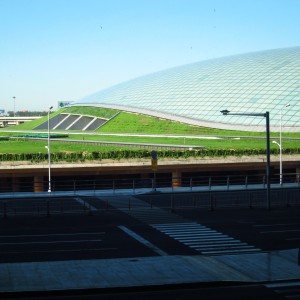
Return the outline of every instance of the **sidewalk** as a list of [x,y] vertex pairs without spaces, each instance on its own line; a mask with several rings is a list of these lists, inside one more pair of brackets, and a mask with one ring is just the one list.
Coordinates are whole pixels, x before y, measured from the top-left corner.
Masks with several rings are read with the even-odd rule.
[[261,253],[238,255],[214,256],[167,256],[128,258],[96,260],[58,261],[44,262],[18,263],[0,263],[0,293],[21,292],[46,291],[55,291],[64,290],[114,288],[191,283],[220,282],[232,281],[243,282],[259,282],[300,279],[300,267],[298,263],[298,249],[278,251],[270,253]]

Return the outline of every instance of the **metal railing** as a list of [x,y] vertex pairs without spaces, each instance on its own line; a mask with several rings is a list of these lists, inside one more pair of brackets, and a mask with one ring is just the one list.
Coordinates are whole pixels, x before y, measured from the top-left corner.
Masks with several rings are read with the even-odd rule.
[[[122,193],[124,189],[133,194],[138,191],[143,192],[143,189],[148,192],[168,189],[170,191],[182,190],[191,191],[219,189],[225,189],[229,190],[238,188],[242,189],[257,188],[259,185],[262,189],[266,187],[266,178],[263,173],[262,175],[250,175],[246,176],[240,175],[199,176],[189,177],[165,177],[153,176],[153,178],[142,178],[101,179],[86,179],[58,180],[52,179],[51,183],[52,189],[52,194],[63,191],[75,192],[82,191],[96,191],[106,190],[114,194]],[[12,194],[21,193],[44,192],[48,190],[48,178],[44,178],[47,180],[40,181],[28,180],[23,182],[12,180],[0,185],[0,195],[5,194],[14,193]],[[279,175],[273,175],[270,179],[271,184],[277,188],[287,187],[291,184],[300,187],[300,174],[294,173],[284,174],[281,184]]]
[[[124,179],[106,180],[82,180],[52,181],[52,192],[47,192],[47,181],[39,184],[44,186],[44,190],[39,192],[33,192],[33,188],[38,182],[29,182],[18,186],[18,191],[0,191],[0,217],[27,215],[36,215],[49,216],[55,214],[82,214],[89,215],[110,209],[130,210],[151,209],[156,208],[172,211],[180,209],[195,209],[214,210],[222,208],[266,208],[266,184],[263,175],[257,176],[208,176],[173,178]],[[271,183],[271,207],[279,207],[300,206],[300,189],[299,174],[285,174],[283,183],[281,185],[279,176],[272,177]]]

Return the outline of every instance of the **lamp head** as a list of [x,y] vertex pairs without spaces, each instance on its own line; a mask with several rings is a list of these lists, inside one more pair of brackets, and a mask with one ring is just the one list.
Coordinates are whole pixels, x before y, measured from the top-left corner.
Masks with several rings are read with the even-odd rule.
[[51,106],[50,105],[49,110],[53,109],[53,106]]
[[289,102],[286,106],[285,104],[285,107],[289,107],[290,105],[290,103]]
[[224,115],[228,115],[229,112],[230,114],[230,111],[226,110],[221,110],[223,111],[219,111]]

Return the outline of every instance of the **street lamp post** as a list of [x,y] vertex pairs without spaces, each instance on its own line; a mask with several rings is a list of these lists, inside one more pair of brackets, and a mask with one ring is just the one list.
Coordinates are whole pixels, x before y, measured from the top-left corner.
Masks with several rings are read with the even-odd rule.
[[266,200],[267,208],[269,211],[271,207],[270,198],[270,187],[271,189],[270,182],[270,129],[269,112],[261,113],[231,113],[231,112],[227,110],[223,110],[220,112],[224,115],[231,115],[244,116],[263,117],[266,119],[266,158],[267,162],[266,167],[266,177],[267,189]]
[[280,184],[281,186],[283,181],[282,174],[283,176],[282,165],[282,148],[281,143],[275,142],[277,141],[273,141],[271,142],[277,145],[278,145],[280,153]]
[[290,106],[289,102],[288,104],[283,107],[280,111],[280,141],[278,145],[279,145],[280,153],[280,184],[282,184],[283,180],[283,174],[282,157],[282,113],[283,109]]
[[50,106],[48,112],[48,146],[47,144],[46,148],[48,151],[48,192],[51,192],[51,159],[50,142],[50,114],[53,107],[54,106]]
[[14,112],[13,110],[14,114],[14,118],[15,116],[15,101],[16,97],[15,96],[11,97],[14,99]]

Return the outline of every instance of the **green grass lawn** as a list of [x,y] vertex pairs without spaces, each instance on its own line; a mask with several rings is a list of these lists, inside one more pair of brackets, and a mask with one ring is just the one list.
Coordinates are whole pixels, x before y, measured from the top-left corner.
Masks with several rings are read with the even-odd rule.
[[[203,147],[211,149],[241,149],[245,148],[254,149],[259,148],[263,149],[266,147],[266,143],[265,139],[255,139],[253,138],[249,139],[243,138],[239,139],[233,138],[206,139],[197,138],[171,137],[166,137],[162,136],[160,137],[138,136],[124,136],[102,135],[93,136],[89,135],[88,136],[82,135],[73,135],[68,138],[80,140],[102,141],[113,142],[123,142],[151,144],[183,145],[190,146],[194,146]],[[300,148],[300,141],[288,140],[284,142],[284,147],[289,148]],[[271,144],[271,147],[278,147],[277,145]],[[278,139],[274,139],[272,140],[278,141]]]
[[[46,145],[47,147],[47,141],[20,141],[15,140],[11,141],[0,141],[0,153],[47,153]],[[121,148],[119,147],[101,146],[81,144],[51,142],[51,153],[62,152],[85,152],[102,151],[115,151]],[[130,149],[130,147],[127,148]]]
[[[126,112],[120,112],[116,110],[102,108],[88,107],[66,107],[68,108],[63,108],[51,113],[51,117],[53,117],[61,112],[88,115],[106,118],[110,118],[118,114],[118,115],[106,124],[98,129],[96,132],[101,133],[133,133],[156,134],[169,134],[192,135],[223,136],[254,136],[265,137],[265,132],[251,132],[228,130],[224,130],[209,128],[193,126],[173,121],[161,119],[154,117],[132,113]],[[13,130],[32,130],[39,125],[47,120],[47,116],[30,122],[7,128],[1,129],[1,132],[7,132]],[[295,137],[300,138],[300,132],[294,133],[284,133],[285,137]],[[279,137],[279,133],[271,132],[272,138]]]
[[[239,150],[243,149],[266,150],[265,133],[223,130],[192,126],[172,121],[133,113],[121,112],[116,110],[91,107],[70,107],[61,109],[52,113],[52,117],[62,112],[80,114],[108,118],[115,116],[111,121],[99,129],[95,133],[75,134],[70,131],[68,139],[77,140],[84,140],[110,142],[136,143],[199,146],[209,150]],[[0,139],[0,153],[42,153],[46,152],[45,146],[48,140],[43,141],[5,140]],[[129,149],[131,147],[86,145],[86,144],[62,143],[51,141],[51,152],[69,152],[118,151],[125,148]],[[0,136],[4,136],[20,135],[20,133],[14,133],[13,130],[30,131],[37,126],[47,120],[47,116],[34,121],[11,127],[0,130]],[[283,140],[283,149],[300,149],[300,140]],[[224,137],[221,139],[207,139],[189,138],[186,136],[213,136]],[[300,132],[296,133],[283,133],[284,138],[300,138]],[[161,135],[157,137],[143,136],[130,136],[130,132],[132,134],[154,134]],[[278,140],[279,133],[271,132],[271,140]],[[274,152],[278,151],[278,146],[271,143],[271,148]],[[129,134],[122,136],[109,135],[109,133],[114,133]],[[187,137],[165,137],[164,135],[181,135]],[[239,137],[248,137],[246,138],[236,139],[227,137]],[[51,133],[57,132],[52,130]]]

